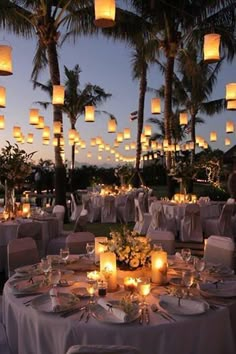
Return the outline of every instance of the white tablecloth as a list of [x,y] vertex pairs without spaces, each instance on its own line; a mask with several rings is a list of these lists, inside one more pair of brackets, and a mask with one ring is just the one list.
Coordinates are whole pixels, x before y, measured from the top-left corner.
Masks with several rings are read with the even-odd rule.
[[[206,314],[194,316],[178,317],[176,322],[171,323],[162,318],[159,314],[150,312],[150,324],[139,325],[138,321],[133,323],[116,325],[99,322],[92,317],[87,324],[83,321],[78,321],[80,314],[75,314],[67,318],[63,318],[56,314],[46,314],[38,312],[29,306],[27,308],[23,303],[28,298],[15,298],[10,289],[7,282],[3,294],[3,319],[11,349],[13,354],[65,354],[66,350],[72,345],[77,344],[116,344],[131,345],[140,349],[145,354],[235,354],[236,350],[232,325],[236,318],[236,312],[230,307],[223,307],[218,310],[210,310]],[[157,300],[150,295],[147,302],[151,303]]]

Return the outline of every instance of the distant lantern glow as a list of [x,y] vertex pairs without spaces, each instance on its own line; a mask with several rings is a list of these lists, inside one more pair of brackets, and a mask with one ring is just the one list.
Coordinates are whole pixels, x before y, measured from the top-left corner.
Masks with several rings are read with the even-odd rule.
[[227,101],[232,100],[236,100],[236,83],[230,83],[226,85],[226,99]]
[[211,33],[204,36],[204,46],[203,50],[204,54],[204,61],[211,63],[216,62],[220,60],[220,40],[221,36],[220,35],[215,33]]
[[179,124],[182,125],[187,125],[188,123],[188,113],[186,112],[181,112],[179,115]]
[[119,143],[123,142],[124,136],[123,138],[123,134],[124,133],[120,132],[118,133],[117,134],[117,142]]
[[98,145],[102,144],[102,138],[99,136],[97,136],[96,139],[96,145]]
[[64,102],[65,90],[64,86],[60,85],[53,85],[53,89],[52,102],[53,105],[64,105]]
[[229,138],[225,138],[225,145],[227,146],[231,145],[231,140]]
[[125,128],[123,133],[124,139],[130,139],[131,137],[131,133],[130,128]]
[[38,125],[39,119],[39,109],[31,108],[33,109],[30,109],[29,123],[32,125]]
[[48,139],[49,141],[50,137],[50,127],[49,126],[45,126],[43,129],[42,136],[43,139]]
[[70,129],[68,133],[68,136],[69,140],[74,140],[75,139],[76,131],[75,129]]
[[6,91],[5,87],[2,87],[1,85],[0,90],[0,106],[1,108],[5,108],[6,106]]
[[27,138],[27,143],[32,144],[33,142],[33,135],[34,137],[33,133],[28,133]]
[[152,98],[151,101],[151,113],[154,114],[160,114],[161,112],[161,102],[160,98]]
[[144,128],[144,134],[146,137],[150,137],[152,134],[152,129],[150,125],[145,125]]
[[108,121],[108,133],[114,133],[116,132],[117,124],[115,119],[114,118],[110,118]]
[[212,142],[216,142],[217,140],[217,132],[216,131],[212,131],[210,134],[210,141]]
[[62,125],[60,121],[54,121],[53,124],[53,133],[56,134],[61,134],[61,129]]
[[12,49],[10,46],[4,45],[0,45],[0,76],[3,76],[12,75]]
[[96,146],[96,138],[91,138],[90,143],[91,146]]
[[114,26],[115,24],[115,13],[116,11],[115,0],[96,0],[94,1],[95,11],[95,18],[94,22],[97,27],[105,28]]
[[227,110],[236,110],[236,100],[229,100],[231,101],[227,101]]
[[43,116],[39,116],[38,120],[38,124],[34,127],[37,129],[43,129],[45,124],[44,123],[44,117]]
[[4,115],[0,115],[0,129],[4,129],[5,127],[5,119]]
[[94,122],[95,120],[95,107],[90,105],[91,106],[85,106],[85,122]]
[[14,126],[13,129],[13,137],[15,138],[19,138],[21,135],[21,130],[20,126]]
[[233,133],[234,131],[234,123],[231,121],[227,121],[226,124],[226,133]]
[[168,139],[164,139],[163,142],[163,148],[168,148],[169,144],[168,143]]
[[43,139],[43,145],[49,145],[50,141],[49,139]]

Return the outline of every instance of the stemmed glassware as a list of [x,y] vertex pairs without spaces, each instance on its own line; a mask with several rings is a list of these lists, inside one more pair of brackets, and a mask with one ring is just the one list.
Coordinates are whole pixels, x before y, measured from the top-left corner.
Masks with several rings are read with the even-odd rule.
[[204,270],[206,266],[206,262],[205,262],[204,258],[200,258],[196,257],[194,259],[194,267],[196,271],[198,274],[198,279],[201,280],[201,274]]
[[48,280],[48,277],[50,272],[52,268],[51,263],[51,259],[48,257],[43,257],[40,264],[41,268],[44,273],[46,279]]
[[69,248],[67,246],[66,248],[60,249],[60,256],[61,258],[64,262],[66,264],[70,254]]
[[93,242],[87,242],[86,245],[86,250],[89,260],[94,253],[95,251],[95,243]]
[[193,284],[194,280],[194,272],[191,270],[187,270],[182,272],[182,281],[183,285],[187,288],[187,298],[191,297],[190,296],[190,289]]
[[186,264],[187,266],[188,264],[191,259],[191,249],[189,248],[183,248],[181,251],[181,255],[183,259]]
[[54,288],[55,287],[56,287],[60,281],[61,279],[61,271],[58,269],[53,269],[51,272],[51,282]]
[[146,298],[150,293],[151,289],[151,282],[149,277],[142,277],[138,278],[138,291],[140,296],[141,294],[142,299],[141,306],[145,306],[147,305]]

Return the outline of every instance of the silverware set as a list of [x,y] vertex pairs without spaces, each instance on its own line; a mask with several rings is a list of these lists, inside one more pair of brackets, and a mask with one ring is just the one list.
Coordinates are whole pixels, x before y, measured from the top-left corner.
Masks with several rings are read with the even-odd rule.
[[150,323],[150,319],[149,310],[147,306],[143,308],[142,308],[140,312],[139,323],[140,325],[141,323],[141,325],[145,323],[148,324]]
[[155,304],[152,304],[151,306],[151,310],[155,313],[157,313],[162,317],[170,322],[176,322],[176,319],[170,315],[170,314],[163,310]]

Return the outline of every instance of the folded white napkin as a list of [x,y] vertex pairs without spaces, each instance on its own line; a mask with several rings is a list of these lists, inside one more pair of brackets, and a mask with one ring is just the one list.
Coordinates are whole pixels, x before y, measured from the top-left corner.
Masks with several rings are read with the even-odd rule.
[[55,312],[60,311],[61,307],[61,301],[59,295],[58,297],[58,292],[56,288],[51,288],[53,289],[50,289],[49,293],[51,301],[52,311]]
[[175,255],[175,260],[182,261],[183,261],[182,255],[178,252],[176,252]]
[[160,298],[160,304],[164,309],[172,314],[181,315],[191,315],[198,314],[202,313],[206,311],[208,306],[205,302],[200,301],[192,299],[181,299],[180,302],[180,307],[179,304],[179,299],[176,297],[168,295],[161,295]]
[[224,282],[213,283],[215,282],[209,283],[204,283],[200,284],[200,291],[204,294],[211,296],[222,297],[235,297],[236,295],[236,282],[234,281],[222,281]]
[[129,321],[129,317],[127,313],[120,308],[114,307],[113,304],[107,301],[106,300],[106,299],[101,298],[99,299],[98,299],[97,303],[106,310],[111,312],[120,322],[125,322]]

